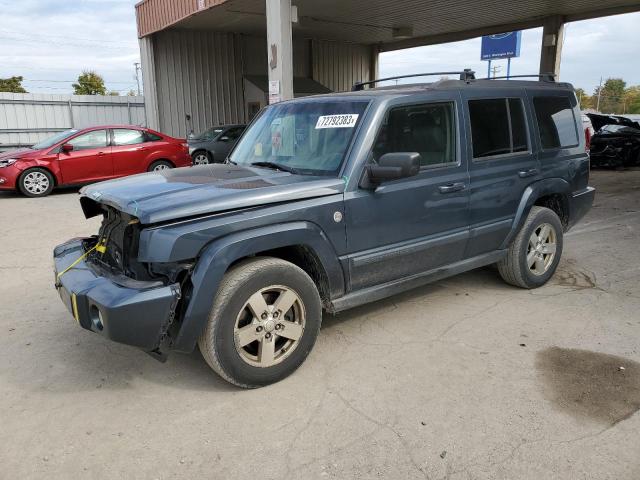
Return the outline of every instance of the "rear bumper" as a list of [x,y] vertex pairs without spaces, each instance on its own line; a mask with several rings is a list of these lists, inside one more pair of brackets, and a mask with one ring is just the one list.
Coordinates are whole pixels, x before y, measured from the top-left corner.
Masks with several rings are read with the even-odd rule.
[[592,187],[588,187],[581,191],[573,193],[570,198],[569,213],[569,223],[568,228],[570,228],[580,221],[590,209],[593,203],[595,196],[595,189]]
[[156,282],[142,282],[133,280],[123,276],[104,276],[95,271],[88,263],[82,260],[58,278],[58,273],[64,271],[85,252],[82,239],[75,239],[54,248],[54,258],[56,281],[56,288],[63,302],[81,327],[98,334],[113,341],[137,347],[150,352],[158,348],[173,318],[180,295],[180,286],[176,284],[166,286]]

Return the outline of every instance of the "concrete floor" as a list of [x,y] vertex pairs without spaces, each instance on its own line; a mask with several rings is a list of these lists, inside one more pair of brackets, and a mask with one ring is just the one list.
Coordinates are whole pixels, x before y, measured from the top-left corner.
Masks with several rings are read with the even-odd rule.
[[562,264],[550,284],[533,292],[506,286],[492,269],[479,270],[335,316],[326,316],[317,345],[305,364],[292,376],[279,384],[253,391],[241,391],[226,384],[207,368],[199,353],[172,356],[165,365],[132,348],[112,343],[78,328],[53,289],[51,253],[53,246],[71,237],[96,233],[99,222],[83,220],[75,189],[59,192],[46,199],[35,200],[8,193],[0,194],[0,461],[0,478],[137,478],[234,478],[543,479],[640,479],[640,414],[640,352],[640,171],[595,171],[591,179],[598,192],[593,211],[566,238]]

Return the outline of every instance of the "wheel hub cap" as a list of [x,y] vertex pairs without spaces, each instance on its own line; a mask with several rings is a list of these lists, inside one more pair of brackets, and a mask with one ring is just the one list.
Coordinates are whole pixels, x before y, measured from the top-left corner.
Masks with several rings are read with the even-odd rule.
[[297,347],[304,331],[306,316],[304,306],[301,298],[295,291],[288,287],[276,285],[264,288],[251,295],[238,314],[234,328],[234,341],[237,352],[242,360],[252,366],[264,368],[278,364],[288,357]]
[[531,234],[527,251],[527,264],[531,272],[536,275],[541,275],[547,272],[553,263],[555,256],[557,235],[554,227],[548,223],[544,223],[536,228]]

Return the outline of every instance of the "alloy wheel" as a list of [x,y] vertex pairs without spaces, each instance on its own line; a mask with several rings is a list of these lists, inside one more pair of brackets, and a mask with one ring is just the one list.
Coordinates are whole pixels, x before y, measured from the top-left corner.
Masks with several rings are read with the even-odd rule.
[[285,360],[297,347],[304,331],[306,316],[303,303],[298,293],[288,287],[276,285],[264,288],[254,293],[245,303],[237,317],[234,327],[234,341],[236,350],[243,361],[253,366],[263,368],[274,366]]
[[198,153],[194,158],[194,165],[204,165],[209,163],[209,160],[206,154],[202,153]]
[[547,223],[543,223],[536,228],[530,236],[527,251],[527,265],[531,272],[536,275],[542,275],[548,271],[554,260],[556,251],[556,243],[557,235],[553,226]]
[[44,173],[37,171],[28,173],[24,178],[23,183],[24,187],[30,194],[35,195],[40,195],[47,191],[50,186],[50,182],[48,177]]

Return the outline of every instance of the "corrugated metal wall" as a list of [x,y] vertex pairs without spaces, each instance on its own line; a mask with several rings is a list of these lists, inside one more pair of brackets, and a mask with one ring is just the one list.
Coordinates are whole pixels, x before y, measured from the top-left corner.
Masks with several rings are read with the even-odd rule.
[[145,125],[144,97],[83,96],[47,94],[23,94],[0,92],[0,150],[32,145],[57,132],[72,128],[82,128],[95,125],[108,124],[126,124]]
[[313,79],[334,91],[348,91],[356,81],[369,81],[371,61],[371,47],[363,45],[341,42],[318,40],[312,40],[312,59]]
[[[240,36],[230,33],[220,33],[196,31],[164,31],[154,35],[154,55],[160,129],[169,134],[184,137],[191,127],[196,133],[212,125],[241,122],[245,119],[242,73],[242,44]],[[185,116],[191,114],[191,125],[188,125]]]
[[[185,137],[191,130],[198,132],[215,125],[226,123],[240,123],[246,121],[246,111],[243,75],[267,75],[267,43],[265,37],[191,30],[167,30],[141,39],[141,47],[145,93],[148,98],[147,112],[150,125],[155,126],[157,117],[158,129],[174,136]],[[293,39],[294,76],[312,78],[332,90],[341,91],[349,90],[354,82],[369,79],[371,56],[370,47],[350,43],[304,39]],[[191,121],[186,120],[186,114],[191,115]],[[155,103],[157,99],[157,115]]]

